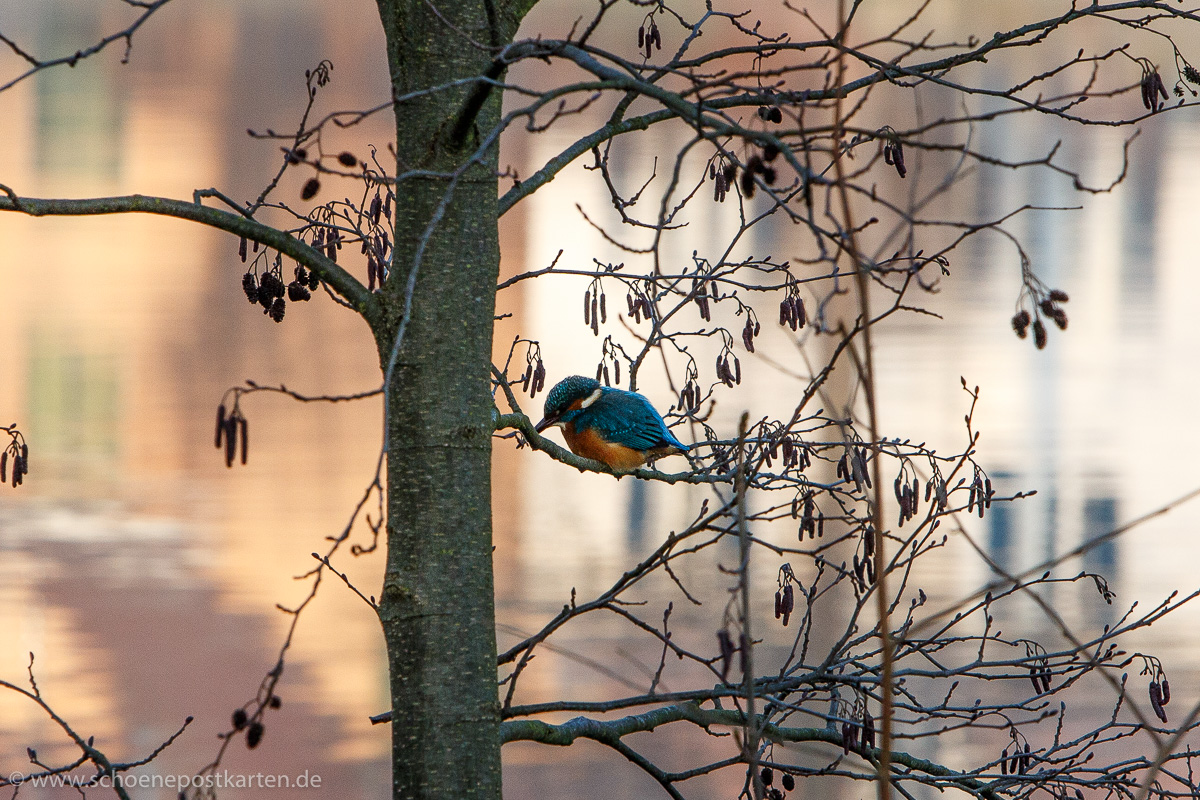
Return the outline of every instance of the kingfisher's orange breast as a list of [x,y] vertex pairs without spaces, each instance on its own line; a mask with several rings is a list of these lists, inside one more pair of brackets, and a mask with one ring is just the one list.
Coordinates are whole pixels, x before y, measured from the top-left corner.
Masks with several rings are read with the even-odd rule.
[[622,471],[630,471],[643,465],[647,460],[642,453],[632,448],[619,444],[605,441],[594,429],[590,428],[577,432],[572,422],[564,426],[564,437],[571,451],[578,455],[600,461],[611,468]]

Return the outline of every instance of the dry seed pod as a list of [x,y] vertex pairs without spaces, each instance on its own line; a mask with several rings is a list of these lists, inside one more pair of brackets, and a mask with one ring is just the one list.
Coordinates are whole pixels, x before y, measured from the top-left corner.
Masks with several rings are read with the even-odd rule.
[[276,298],[273,302],[269,311],[270,317],[277,323],[282,322],[285,314],[286,302],[281,298]]
[[774,598],[774,615],[776,619],[780,619],[782,615],[782,596],[780,591],[776,591]]
[[241,464],[246,466],[248,455],[248,425],[247,421],[244,417],[240,417],[238,421],[240,434]]
[[1025,310],[1020,310],[1012,319],[1012,326],[1019,338],[1024,339],[1027,335],[1027,329],[1031,320],[1029,312]]
[[769,767],[763,767],[760,773],[760,780],[764,786],[770,786],[773,781],[773,770]]
[[305,201],[311,200],[318,192],[320,188],[320,181],[315,177],[308,179],[304,185],[301,192],[301,199]]
[[787,791],[792,791],[795,787],[795,778],[789,773],[784,773],[781,779],[783,788]]
[[249,302],[252,304],[258,303],[258,287],[253,273],[248,272],[243,275],[242,282],[242,288]]
[[358,166],[358,159],[354,154],[347,151],[343,151],[337,157],[340,164],[345,167],[350,168]]
[[8,450],[6,449],[0,455],[0,484],[7,483],[7,472]]
[[250,725],[246,735],[246,744],[249,749],[253,749],[257,747],[260,742],[265,731],[264,726],[259,722],[255,722]]
[[1169,681],[1164,677],[1161,683],[1161,704],[1164,706],[1168,704],[1171,698]]
[[742,174],[740,182],[742,193],[747,199],[753,198],[755,190],[754,173],[746,169]]
[[307,288],[301,285],[300,281],[293,281],[287,285],[287,295],[289,300],[294,301],[306,301],[311,298],[311,294]]
[[245,236],[240,237],[239,250],[238,250],[240,259],[243,263],[246,261],[247,255],[247,240]]
[[276,695],[272,695],[268,703],[269,707],[273,709],[277,709],[281,707],[281,698]]
[[237,708],[232,715],[232,725],[235,730],[240,730],[245,727],[248,720],[246,711],[242,708]]

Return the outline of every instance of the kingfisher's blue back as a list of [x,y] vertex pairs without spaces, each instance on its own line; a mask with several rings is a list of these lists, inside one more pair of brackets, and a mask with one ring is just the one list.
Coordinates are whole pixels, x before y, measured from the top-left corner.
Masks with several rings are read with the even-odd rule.
[[663,419],[649,401],[640,394],[610,387],[602,387],[599,399],[584,408],[565,414],[564,419],[573,414],[571,420],[577,433],[593,428],[604,440],[642,452],[654,453],[671,449],[683,452],[689,451],[689,447],[681,442],[670,432]]
[[582,376],[571,376],[557,383],[547,395],[544,419],[535,427],[539,432],[551,426],[562,427],[567,444],[575,454],[600,461],[619,472],[632,471],[650,459],[675,453],[686,453],[690,448],[672,435],[662,418],[646,398],[636,393],[603,386],[596,380]]

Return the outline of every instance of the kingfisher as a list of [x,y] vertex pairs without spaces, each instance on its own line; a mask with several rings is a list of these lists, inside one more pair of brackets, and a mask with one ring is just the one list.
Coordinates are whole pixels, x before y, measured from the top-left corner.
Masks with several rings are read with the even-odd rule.
[[544,418],[534,427],[539,433],[550,427],[561,427],[570,450],[575,454],[602,462],[616,472],[629,472],[658,457],[686,453],[690,448],[672,435],[661,416],[644,396],[634,392],[603,386],[596,379],[575,375],[563,379],[550,390],[544,405]]

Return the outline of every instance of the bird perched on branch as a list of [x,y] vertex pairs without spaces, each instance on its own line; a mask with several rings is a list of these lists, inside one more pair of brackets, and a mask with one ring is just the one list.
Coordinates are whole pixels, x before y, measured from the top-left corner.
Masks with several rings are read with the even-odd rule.
[[535,426],[538,433],[550,427],[561,427],[568,445],[573,453],[602,462],[615,471],[629,472],[658,457],[687,452],[690,448],[679,441],[668,429],[663,419],[646,398],[637,393],[603,386],[595,379],[577,375],[564,378],[549,391],[544,406],[544,418]]

